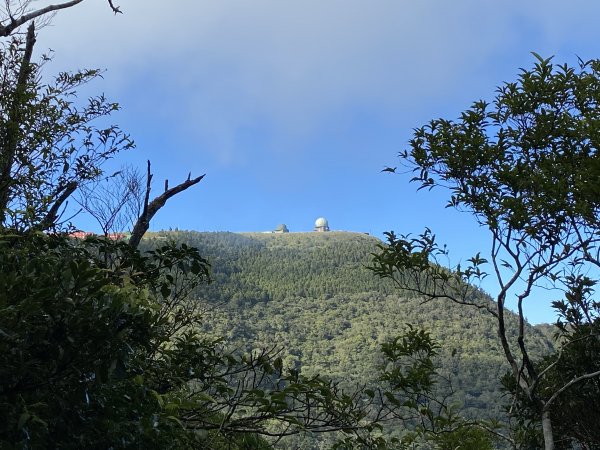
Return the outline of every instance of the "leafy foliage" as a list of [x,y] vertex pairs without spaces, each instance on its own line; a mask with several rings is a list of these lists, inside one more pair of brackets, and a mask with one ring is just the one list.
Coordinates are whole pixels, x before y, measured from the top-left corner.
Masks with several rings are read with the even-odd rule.
[[90,123],[118,108],[101,97],[91,99],[88,106],[79,110],[72,102],[77,87],[99,75],[96,70],[60,75],[53,86],[41,86],[38,77],[39,66],[30,61],[35,38],[32,24],[23,45],[17,37],[0,53],[3,76],[0,132],[3,138],[0,148],[0,336],[0,403],[5,419],[0,426],[0,447],[4,448],[266,448],[270,445],[259,435],[278,437],[305,431],[354,433],[360,441],[368,439],[369,421],[363,421],[375,398],[359,400],[359,394],[348,394],[335,383],[318,376],[307,376],[286,368],[274,350],[231,352],[218,339],[201,333],[202,305],[189,299],[190,292],[209,281],[209,264],[195,249],[187,245],[159,245],[140,253],[136,247],[150,220],[169,198],[199,182],[202,178],[189,179],[149,201],[151,175],[149,165],[144,210],[135,227],[137,240],[130,243],[100,239],[73,240],[63,234],[44,234],[41,230],[62,229],[57,216],[74,189],[100,177],[102,162],[134,144],[115,127],[98,129]]
[[[426,303],[409,290],[398,291],[391,282],[374,277],[367,267],[380,240],[363,234],[342,232],[271,234],[249,233],[205,233],[173,231],[151,234],[147,244],[159,245],[170,240],[197,247],[211,262],[213,281],[209,286],[200,286],[192,296],[208,309],[202,329],[211,335],[225,337],[229,347],[249,350],[277,345],[282,347],[281,357],[284,367],[292,368],[307,376],[330,377],[347,390],[356,391],[358,385],[377,391],[382,385],[380,369],[387,359],[380,351],[382,345],[394,341],[409,322],[416,330],[425,329],[441,346],[431,358],[437,373],[430,397],[443,400],[446,395],[454,417],[459,410],[470,419],[503,418],[498,380],[504,370],[492,319],[469,309],[447,304],[441,299]],[[528,325],[530,337],[527,341],[538,358],[548,351],[548,339]],[[386,426],[380,436],[401,438],[416,422]],[[281,442],[283,448],[311,448],[317,445],[306,436],[297,436]],[[479,302],[492,305],[489,299],[479,290],[471,289]],[[320,440],[333,443],[333,436],[320,436]],[[516,326],[516,316],[508,314],[507,320]]]
[[[545,449],[555,448],[552,417],[560,407],[557,403],[569,387],[600,375],[600,371],[581,365],[561,368],[574,377],[560,387],[558,381],[545,391],[540,388],[561,364],[551,364],[553,370],[537,370],[527,341],[523,304],[536,288],[563,291],[568,302],[556,303],[571,326],[576,326],[588,310],[583,299],[598,279],[599,260],[599,191],[600,167],[598,163],[600,104],[600,61],[579,62],[579,66],[556,65],[534,53],[535,60],[532,70],[523,69],[516,82],[506,83],[498,88],[494,102],[477,101],[455,121],[436,119],[415,131],[409,150],[399,155],[412,171],[419,189],[441,187],[449,189],[448,206],[470,212],[480,224],[490,230],[491,254],[488,260],[476,254],[466,269],[459,266],[440,268],[438,257],[447,253],[438,246],[429,229],[417,237],[388,234],[388,242],[375,257],[374,269],[379,275],[393,279],[400,287],[412,289],[430,299],[442,298],[488,310],[495,319],[503,354],[510,367],[514,383],[536,411],[537,423],[542,427]],[[498,288],[494,309],[473,300],[468,283],[480,280],[490,274],[495,278]],[[506,301],[511,295],[516,299],[518,316],[516,341],[510,338],[510,325],[506,319]],[[414,279],[423,282],[415,286]]]
[[[118,104],[109,101],[103,96],[91,97],[84,106],[76,106],[76,89],[101,76],[100,70],[85,70],[73,73],[64,72],[58,75],[52,83],[45,85],[39,82],[41,65],[23,58],[23,39],[15,37],[1,46],[0,55],[0,168],[3,177],[0,183],[0,194],[1,222],[3,227],[19,230],[48,227],[54,224],[58,211],[53,210],[53,206],[59,207],[64,200],[63,194],[73,190],[76,186],[97,178],[102,173],[101,164],[119,152],[134,147],[133,141],[116,126],[99,126],[100,120],[118,109]],[[32,47],[35,40],[32,31],[27,43]]]
[[[151,257],[143,257],[125,244],[99,240],[72,242],[67,238],[35,234],[5,235],[1,238],[0,311],[1,348],[0,401],[5,419],[0,427],[0,440],[3,448],[55,447],[82,448],[118,446],[123,449],[140,442],[149,448],[165,448],[171,439],[187,438],[162,399],[160,386],[164,381],[159,370],[164,360],[181,354],[189,340],[181,338],[169,348],[163,348],[180,326],[171,318],[184,304],[168,304],[177,294],[163,298],[164,278],[172,277],[172,266],[179,266],[176,272],[189,271],[192,285],[206,278],[206,262],[190,249],[159,248]],[[170,381],[183,369],[174,363],[168,365]],[[177,387],[185,381],[179,378]]]
[[369,439],[370,422],[366,416],[381,396],[361,397],[360,392],[350,393],[323,377],[303,375],[284,366],[277,352],[265,350],[231,354],[218,341],[197,333],[203,319],[197,303],[188,301],[188,292],[208,280],[208,265],[196,250],[184,244],[162,246],[142,254],[125,243],[92,238],[81,242],[55,236],[31,234],[4,236],[1,243],[6,251],[0,253],[3,270],[0,279],[0,350],[0,402],[6,418],[0,429],[2,447],[135,448],[243,447],[251,441],[267,446],[256,434],[280,437],[308,430],[320,433],[338,430],[353,435],[361,442]]
[[[559,320],[556,325],[558,338],[561,344],[557,352],[548,355],[535,363],[537,371],[544,374],[537,388],[541,395],[548,397],[555,396],[555,407],[551,412],[556,448],[567,449],[575,447],[596,448],[600,439],[600,381],[598,376],[592,376],[600,370],[600,345],[599,334],[600,320],[599,316],[600,306],[597,302],[591,300],[593,282],[585,277],[572,280],[572,290],[565,295],[565,299],[554,303],[559,315]],[[515,397],[517,402],[511,413],[522,436],[526,436],[530,446],[539,447],[543,446],[540,425],[536,418],[538,411],[537,405],[519,391],[513,379],[507,374],[503,379],[505,386]],[[582,374],[592,374],[583,379],[579,379]]]

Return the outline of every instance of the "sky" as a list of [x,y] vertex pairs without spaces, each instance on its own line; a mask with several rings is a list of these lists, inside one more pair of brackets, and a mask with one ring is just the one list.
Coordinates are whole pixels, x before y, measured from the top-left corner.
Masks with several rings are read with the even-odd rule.
[[[37,52],[52,50],[55,56],[46,73],[83,68],[104,68],[103,78],[85,87],[82,96],[103,93],[123,107],[110,119],[132,135],[138,148],[121,156],[113,164],[132,164],[142,168],[151,159],[157,194],[165,177],[173,185],[187,177],[207,174],[203,182],[172,199],[150,224],[153,230],[174,228],[203,231],[269,231],[284,222],[291,231],[311,231],[317,217],[326,217],[333,230],[364,232],[383,238],[383,232],[420,233],[427,226],[450,248],[453,262],[464,261],[478,252],[489,253],[490,236],[470,215],[444,208],[446,197],[444,191],[417,192],[408,175],[381,173],[385,166],[399,166],[398,153],[406,149],[414,129],[437,117],[454,119],[476,99],[492,100],[496,86],[516,79],[520,69],[534,65],[532,51],[561,63],[598,57],[600,2],[544,0],[513,1],[469,0],[443,1],[367,0],[115,0],[125,14],[113,15],[104,0],[89,0],[57,14],[50,25],[38,31]],[[534,323],[554,321],[547,294],[526,303],[525,315]],[[80,226],[93,231],[100,228],[83,217]],[[496,286],[491,282],[483,287],[493,294]]]

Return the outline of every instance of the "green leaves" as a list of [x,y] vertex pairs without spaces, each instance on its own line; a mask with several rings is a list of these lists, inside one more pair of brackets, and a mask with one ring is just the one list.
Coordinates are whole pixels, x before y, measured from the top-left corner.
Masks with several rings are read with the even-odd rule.
[[[600,60],[580,61],[578,66],[555,65],[552,58],[544,58],[533,52],[534,67],[521,70],[516,81],[498,86],[493,102],[477,101],[456,120],[435,119],[415,131],[408,149],[399,155],[411,171],[418,189],[440,187],[449,190],[447,206],[470,212],[490,233],[490,260],[497,283],[497,311],[474,301],[468,285],[486,278],[487,260],[478,254],[469,260],[466,269],[435,258],[435,246],[429,244],[429,230],[418,237],[388,235],[388,243],[374,259],[374,271],[380,276],[393,279],[400,288],[422,295],[427,299],[444,298],[485,309],[497,318],[497,329],[505,358],[511,367],[513,379],[527,398],[539,424],[544,424],[547,449],[554,446],[548,419],[555,398],[564,391],[556,382],[548,392],[537,389],[550,375],[550,370],[537,371],[531,360],[525,332],[524,303],[538,288],[565,292],[564,298],[553,303],[560,316],[558,326],[563,338],[579,327],[591,327],[596,319],[594,309],[598,303],[591,300],[600,265],[600,168],[598,151],[600,147]],[[599,370],[576,364],[573,368],[561,367],[565,373],[579,373],[578,383],[598,376]],[[506,319],[505,302],[512,297],[517,301],[518,323],[512,331]],[[396,375],[399,383],[407,383],[411,379]],[[562,386],[572,386],[566,380]]]
[[426,331],[414,328],[407,323],[407,331],[402,335],[389,342],[382,344],[381,349],[383,354],[393,365],[392,369],[385,370],[382,376],[382,380],[389,382],[394,389],[408,394],[431,392],[434,384],[433,378],[436,372],[432,360],[437,353],[439,346]]
[[417,423],[400,439],[400,443],[410,448],[417,443],[432,445],[436,448],[452,450],[458,448],[478,450],[494,448],[492,436],[486,429],[495,428],[481,421],[470,421],[457,414],[454,407],[450,404],[451,394],[441,394],[438,388],[438,383],[448,383],[447,379],[438,373],[434,361],[440,347],[427,331],[408,325],[406,331],[392,341],[382,344],[382,352],[387,360],[382,375],[381,380],[389,384],[391,390],[384,393],[384,397],[395,416],[408,420],[412,419]]
[[385,233],[387,237],[387,244],[378,244],[379,252],[372,254],[372,265],[368,268],[381,278],[388,278],[395,282],[397,287],[406,292],[412,292],[423,295],[426,301],[437,298],[445,298],[456,303],[474,306],[481,309],[489,309],[489,303],[477,289],[477,285],[488,275],[484,268],[488,263],[487,259],[481,257],[480,253],[469,259],[469,264],[465,269],[459,264],[454,267],[448,267],[449,255],[446,246],[440,246],[436,241],[435,235],[428,228],[418,236],[406,235],[398,237],[392,232]]
[[[156,297],[149,297],[147,287],[163,277],[170,250],[164,248],[160,257],[143,256],[125,244],[98,239],[77,242],[64,237],[31,233],[24,235],[3,235],[0,239],[4,249],[0,254],[0,328],[3,332],[0,336],[0,405],[6,419],[0,426],[0,442],[11,442],[36,447],[49,440],[79,447],[87,447],[118,442],[142,442],[157,430],[177,427],[179,436],[171,436],[174,440],[185,439],[179,419],[175,417],[171,396],[175,391],[166,390],[160,381],[178,370],[188,371],[190,359],[183,355],[172,361],[184,365],[185,369],[161,364],[167,360],[156,360],[156,349],[169,344],[172,332],[163,316],[171,306],[161,306]],[[203,261],[192,248],[172,250],[178,262]],[[172,389],[179,389],[188,376],[171,383]],[[160,286],[170,289],[169,284],[161,282]],[[168,273],[177,275],[179,268]]]
[[[411,181],[419,183],[419,189],[440,186],[448,187],[451,192],[449,206],[466,209],[473,212],[485,224],[493,227],[504,224],[518,231],[529,225],[534,227],[532,235],[539,236],[543,231],[541,227],[550,228],[554,234],[564,231],[563,218],[567,216],[592,218],[592,211],[597,209],[598,203],[587,195],[593,188],[578,182],[583,172],[596,165],[595,149],[589,144],[599,142],[598,113],[593,107],[600,99],[600,79],[594,61],[580,63],[579,71],[565,65],[554,67],[551,58],[544,59],[534,53],[537,62],[532,70],[523,70],[517,83],[507,83],[498,89],[496,98],[492,105],[480,100],[462,114],[458,122],[437,119],[416,130],[410,144],[412,149],[400,155],[416,175]],[[587,179],[598,177],[589,173]],[[545,198],[538,198],[542,191]]]
[[28,79],[19,81],[20,67],[23,61],[23,43],[18,36],[11,41],[0,48],[0,78],[5,81],[0,83],[0,110],[12,112],[1,116],[0,122],[1,148],[0,169],[3,179],[0,185],[0,227],[20,230],[62,228],[57,222],[60,210],[66,199],[76,187],[102,175],[102,164],[119,152],[133,148],[134,142],[116,126],[99,127],[94,123],[118,110],[118,104],[109,102],[104,96],[91,97],[87,102],[76,102],[76,89],[102,75],[99,70],[83,70],[73,73],[60,73],[51,84],[41,85],[41,64],[29,64],[30,72]]

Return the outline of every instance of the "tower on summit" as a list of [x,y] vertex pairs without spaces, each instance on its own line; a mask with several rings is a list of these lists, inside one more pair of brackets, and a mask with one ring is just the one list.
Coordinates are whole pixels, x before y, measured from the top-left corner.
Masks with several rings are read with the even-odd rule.
[[314,231],[319,232],[325,232],[330,231],[329,225],[327,220],[325,218],[321,217],[315,221],[315,226]]

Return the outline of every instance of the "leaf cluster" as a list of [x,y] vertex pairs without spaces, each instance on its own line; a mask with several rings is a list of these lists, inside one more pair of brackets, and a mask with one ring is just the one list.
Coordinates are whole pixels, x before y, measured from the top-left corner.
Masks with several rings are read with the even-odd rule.
[[[21,230],[36,228],[46,228],[55,224],[57,217],[47,217],[66,190],[98,178],[102,173],[101,165],[120,151],[134,148],[133,140],[116,125],[107,124],[105,119],[120,108],[118,104],[109,101],[102,95],[90,98],[79,107],[77,103],[77,90],[101,76],[100,70],[82,70],[74,73],[62,72],[49,84],[41,83],[41,69],[47,57],[40,63],[23,60],[23,39],[18,36],[0,46],[0,167],[2,174],[0,185],[0,194],[3,227]],[[46,217],[49,223],[42,223]]]

